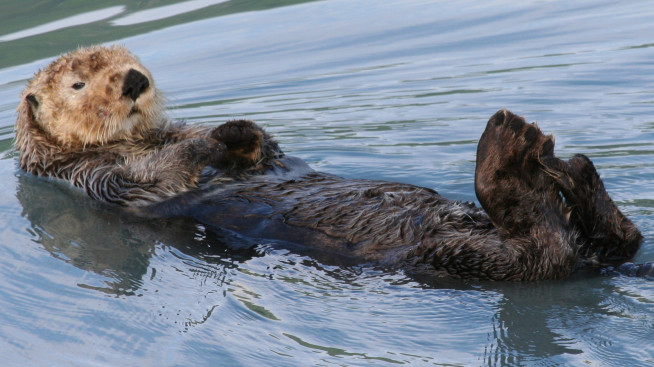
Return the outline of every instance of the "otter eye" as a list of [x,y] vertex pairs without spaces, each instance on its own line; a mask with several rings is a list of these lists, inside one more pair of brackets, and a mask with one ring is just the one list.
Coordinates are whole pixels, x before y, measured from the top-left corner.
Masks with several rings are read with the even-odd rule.
[[82,89],[85,85],[86,84],[82,82],[78,82],[72,85],[72,87],[73,89],[78,90]]

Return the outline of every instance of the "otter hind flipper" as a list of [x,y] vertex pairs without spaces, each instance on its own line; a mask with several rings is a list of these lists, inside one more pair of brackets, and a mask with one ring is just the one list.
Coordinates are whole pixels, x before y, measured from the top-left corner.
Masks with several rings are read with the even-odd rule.
[[568,220],[569,210],[564,204],[555,181],[542,168],[541,160],[553,157],[554,141],[552,136],[543,134],[537,125],[526,123],[524,119],[506,110],[500,110],[490,118],[478,144],[475,178],[475,190],[480,203],[496,227],[509,253],[518,253],[519,262],[529,261],[530,267],[525,270],[533,274],[524,278],[553,278],[565,276],[576,268],[576,232],[570,226]]
[[542,161],[544,169],[555,181],[572,210],[571,221],[579,230],[582,237],[582,245],[580,249],[580,255],[592,261],[597,261],[604,264],[628,260],[636,253],[642,241],[642,235],[635,225],[620,211],[611,199],[606,190],[603,183],[592,162],[586,155],[578,154],[566,162],[556,159],[547,159]]
[[527,230],[542,206],[561,211],[561,199],[554,181],[542,169],[540,160],[546,157],[553,157],[554,142],[552,137],[544,135],[536,124],[527,124],[523,118],[505,110],[500,110],[490,119],[478,145],[475,179],[475,189],[478,199],[497,227],[512,233]]

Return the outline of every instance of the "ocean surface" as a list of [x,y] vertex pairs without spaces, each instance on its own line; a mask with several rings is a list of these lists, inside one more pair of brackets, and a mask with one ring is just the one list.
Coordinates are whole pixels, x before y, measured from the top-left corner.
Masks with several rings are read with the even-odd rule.
[[303,158],[315,169],[347,177],[391,180],[429,187],[452,199],[476,201],[473,186],[476,145],[488,118],[501,107],[511,109],[556,137],[556,153],[563,158],[584,152],[594,161],[614,201],[640,228],[646,238],[634,262],[654,261],[654,4],[648,1],[416,1],[398,0],[255,1],[37,1],[7,0],[0,4],[0,307],[0,366],[654,366],[654,280],[581,272],[566,280],[529,283],[500,283],[439,279],[416,279],[404,273],[367,266],[329,266],[280,246],[218,235],[191,221],[133,222],[63,185],[26,175],[17,168],[13,127],[20,92],[31,76],[58,55],[82,45],[119,43],[129,47],[154,74],[158,87],[164,91],[170,116],[194,124],[219,124],[233,118],[254,119],[276,136],[286,153]]

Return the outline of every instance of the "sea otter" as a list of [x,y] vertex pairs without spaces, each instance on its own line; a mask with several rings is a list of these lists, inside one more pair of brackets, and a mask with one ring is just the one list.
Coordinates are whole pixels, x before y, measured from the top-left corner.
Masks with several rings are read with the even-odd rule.
[[[149,71],[126,48],[96,46],[67,53],[36,74],[23,93],[16,124],[16,144],[21,168],[30,174],[64,180],[86,191],[90,198],[121,206],[144,217],[184,216],[255,238],[277,240],[334,253],[361,262],[401,268],[417,273],[464,278],[499,280],[530,280],[564,278],[581,265],[594,266],[621,263],[634,255],[643,239],[638,229],[613,203],[592,163],[585,155],[577,155],[566,162],[554,156],[554,138],[543,134],[538,126],[504,109],[491,116],[478,144],[474,189],[482,207],[447,199],[430,189],[404,184],[366,180],[349,180],[312,170],[300,160],[284,156],[274,139],[255,123],[247,120],[230,121],[213,129],[171,122],[164,114],[160,94]],[[628,268],[642,275],[654,274],[651,265]]]

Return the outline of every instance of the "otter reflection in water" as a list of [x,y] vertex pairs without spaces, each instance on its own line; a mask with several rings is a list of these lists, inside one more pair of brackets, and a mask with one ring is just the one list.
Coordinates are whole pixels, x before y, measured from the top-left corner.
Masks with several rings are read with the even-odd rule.
[[[189,126],[170,122],[163,113],[161,98],[150,73],[123,47],[81,49],[63,56],[35,75],[24,91],[18,110],[16,146],[19,151],[21,169],[36,175],[64,180],[83,189],[94,199],[127,207],[130,212],[149,217],[190,217],[217,228],[225,228],[255,238],[275,239],[314,248],[364,263],[374,263],[428,275],[497,280],[529,280],[562,278],[582,265],[599,266],[623,262],[634,255],[643,239],[639,231],[614,205],[590,159],[580,154],[566,162],[554,157],[554,139],[505,109],[492,115],[478,144],[475,189],[482,208],[444,198],[432,190],[405,184],[365,180],[349,180],[313,171],[299,160],[284,156],[274,139],[250,120],[231,121],[215,128]],[[651,265],[634,268],[644,276],[652,271]]]
[[30,232],[34,240],[53,256],[81,269],[103,275],[102,282],[93,282],[93,277],[86,279],[89,283],[79,285],[86,288],[90,288],[110,294],[123,295],[137,294],[147,277],[155,276],[156,269],[152,262],[152,257],[170,250],[205,261],[217,273],[211,276],[217,282],[223,280],[231,270],[237,268],[241,262],[263,255],[264,251],[254,244],[225,232],[212,231],[191,219],[184,218],[147,220],[125,214],[122,209],[109,206],[92,200],[69,187],[29,175],[19,175],[16,195],[23,209],[22,215],[30,222]]

